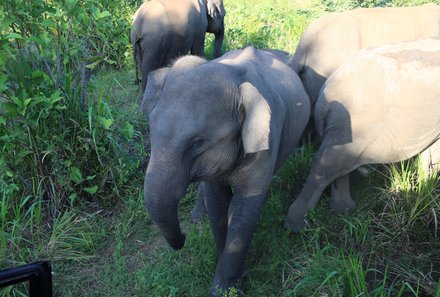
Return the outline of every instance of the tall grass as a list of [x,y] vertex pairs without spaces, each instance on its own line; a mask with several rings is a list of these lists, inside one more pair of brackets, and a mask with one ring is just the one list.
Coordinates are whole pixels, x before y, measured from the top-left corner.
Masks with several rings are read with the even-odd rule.
[[[105,13],[106,9],[101,2],[97,11],[91,3],[76,9],[87,9],[86,16],[100,19],[93,28],[96,49],[105,45],[103,55],[93,49],[80,59],[75,50],[85,44],[82,38],[74,41],[75,46],[54,41],[45,45],[62,46],[67,56],[48,51],[56,60],[46,60],[47,66],[30,38],[30,29],[26,34],[14,35],[8,22],[2,24],[1,54],[13,53],[12,64],[6,65],[5,60],[0,59],[0,149],[0,268],[9,267],[44,258],[52,259],[55,294],[62,296],[206,296],[214,274],[216,261],[214,246],[207,219],[196,225],[191,223],[190,213],[195,197],[193,188],[182,201],[180,214],[187,237],[186,247],[178,253],[169,249],[144,210],[142,189],[143,161],[148,155],[147,121],[138,111],[137,94],[131,62],[131,52],[127,38],[128,27],[124,27],[140,1],[107,2],[118,17],[117,21]],[[410,161],[385,167],[375,167],[370,176],[353,185],[353,195],[359,207],[352,215],[338,215],[328,209],[325,196],[308,216],[309,226],[299,234],[292,234],[283,227],[287,209],[301,189],[317,144],[310,141],[305,142],[275,175],[247,260],[245,287],[248,296],[440,296],[439,182],[438,176],[428,177],[416,162]],[[261,48],[274,48],[292,53],[304,29],[315,19],[327,11],[378,5],[409,5],[409,1],[333,1],[279,0],[275,1],[225,0],[227,12],[224,51],[236,49],[251,45]],[[40,20],[38,12],[34,10],[33,23],[47,30],[48,38],[54,38],[56,27],[49,21]],[[22,296],[27,289],[20,286],[0,290],[0,296]],[[18,85],[27,90],[27,97],[13,92]],[[11,82],[25,76],[32,85]],[[212,36],[206,44],[206,53],[212,53]],[[94,70],[90,78],[79,68]],[[68,17],[74,17],[76,10],[69,6]],[[68,37],[81,36],[77,27]],[[9,77],[5,84],[3,73]],[[44,67],[38,71],[40,61]]]

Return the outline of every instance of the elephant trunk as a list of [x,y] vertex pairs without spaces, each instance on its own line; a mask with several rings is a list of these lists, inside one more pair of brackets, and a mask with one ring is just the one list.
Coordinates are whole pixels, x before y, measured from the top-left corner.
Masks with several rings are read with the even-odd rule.
[[146,173],[144,185],[144,197],[146,207],[154,224],[158,227],[161,233],[172,248],[178,250],[184,246],[186,236],[182,233],[178,216],[178,205],[180,198],[184,195],[189,182],[182,172],[177,172],[182,170],[177,168],[178,166],[171,167],[156,160],[152,154]]

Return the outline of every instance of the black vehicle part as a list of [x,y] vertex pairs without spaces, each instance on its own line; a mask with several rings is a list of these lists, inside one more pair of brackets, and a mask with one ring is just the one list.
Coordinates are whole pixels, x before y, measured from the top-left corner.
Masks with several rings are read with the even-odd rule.
[[49,261],[41,261],[21,266],[0,271],[0,288],[1,288],[27,281],[29,282],[29,297],[52,297],[52,283],[51,266]]

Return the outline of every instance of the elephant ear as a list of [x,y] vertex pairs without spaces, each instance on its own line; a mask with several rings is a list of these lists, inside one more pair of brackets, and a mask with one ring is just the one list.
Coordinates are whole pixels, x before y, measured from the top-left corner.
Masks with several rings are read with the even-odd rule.
[[149,115],[153,109],[154,109],[158,102],[162,93],[166,76],[170,70],[170,68],[162,68],[149,73],[147,81],[147,85],[143,95],[143,99],[141,105],[141,112]]
[[214,19],[218,18],[222,18],[225,16],[226,12],[222,0],[207,0],[207,7],[208,15],[212,18]]
[[270,123],[271,119],[271,110],[265,98],[261,94],[255,86],[248,82],[244,82],[239,88],[241,96],[241,105],[244,110],[245,116],[241,131],[244,150],[245,154],[258,152],[269,149]]

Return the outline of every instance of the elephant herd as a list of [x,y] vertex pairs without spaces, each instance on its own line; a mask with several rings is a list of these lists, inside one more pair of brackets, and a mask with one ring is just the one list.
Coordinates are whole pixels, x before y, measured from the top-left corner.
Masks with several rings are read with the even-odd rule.
[[[221,0],[153,0],[143,4],[136,13],[131,36],[135,62],[141,66],[142,82],[140,89],[141,109],[149,118],[151,152],[144,183],[145,204],[152,220],[173,249],[183,248],[185,240],[178,217],[178,204],[191,182],[200,182],[194,217],[207,212],[215,242],[218,262],[209,295],[221,296],[231,288],[236,288],[241,294],[245,260],[273,174],[296,148],[303,134],[313,132],[319,136],[320,146],[312,161],[310,172],[301,192],[289,208],[285,226],[296,233],[304,227],[306,213],[316,206],[325,188],[331,184],[330,207],[343,213],[356,207],[349,189],[349,173],[365,164],[398,162],[419,155],[426,170],[434,175],[440,166],[440,6],[431,4],[418,7],[361,9],[325,15],[310,25],[303,34],[293,56],[278,50],[260,50],[252,47],[228,52],[219,58],[223,40],[225,9]],[[215,60],[207,61],[203,57],[205,31],[215,33]]]

